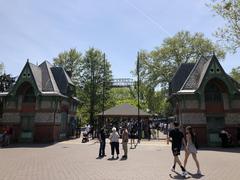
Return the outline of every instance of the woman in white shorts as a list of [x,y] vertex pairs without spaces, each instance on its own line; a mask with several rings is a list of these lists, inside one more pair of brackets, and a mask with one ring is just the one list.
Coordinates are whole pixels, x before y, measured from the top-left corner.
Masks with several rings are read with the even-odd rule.
[[197,168],[197,174],[201,175],[200,167],[197,157],[197,150],[195,145],[194,142],[196,138],[192,130],[192,128],[193,127],[190,126],[186,127],[186,134],[187,148],[186,148],[187,150],[185,154],[184,167],[185,169],[189,155],[192,154],[192,156],[196,164]]

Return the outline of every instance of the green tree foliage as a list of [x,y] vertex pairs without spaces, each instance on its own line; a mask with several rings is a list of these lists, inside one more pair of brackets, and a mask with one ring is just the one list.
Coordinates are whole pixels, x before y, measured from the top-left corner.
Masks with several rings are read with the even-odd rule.
[[8,92],[10,88],[12,88],[13,85],[15,81],[15,79],[13,76],[12,78],[10,74],[5,74],[5,73],[1,75],[0,76],[0,92]]
[[181,31],[174,36],[170,38],[165,39],[160,47],[156,47],[152,52],[141,51],[140,56],[140,74],[143,79],[144,84],[148,84],[154,88],[159,85],[166,88],[168,83],[171,79],[179,66],[182,63],[196,62],[202,55],[207,56],[212,55],[214,51],[216,55],[219,59],[223,59],[225,56],[225,52],[218,46],[213,43],[208,39],[201,33],[190,34],[190,32],[186,31]]
[[236,67],[238,68],[233,68],[231,72],[230,73],[231,77],[236,80],[236,81],[240,83],[240,66]]
[[80,89],[78,94],[80,99],[83,103],[82,110],[82,115],[86,117],[86,113],[89,115],[90,123],[94,125],[94,119],[96,118],[96,114],[102,111],[103,103],[103,82],[104,84],[104,90],[105,94],[104,99],[106,108],[109,107],[110,92],[112,80],[112,76],[111,67],[110,63],[106,60],[105,67],[105,74],[104,71],[104,54],[99,50],[93,48],[89,48],[91,49],[87,50],[83,58],[80,68],[80,85],[81,89]]
[[[171,38],[167,38],[163,41],[162,45],[149,52],[142,50],[139,57],[140,63],[140,68],[141,86],[143,86],[143,92],[145,99],[147,105],[151,112],[155,112],[164,114],[168,114],[169,108],[170,107],[166,100],[168,88],[168,84],[171,80],[178,67],[183,63],[195,62],[202,56],[208,56],[213,54],[213,51],[219,59],[223,59],[225,56],[225,52],[217,45],[212,42],[208,39],[204,37],[203,33],[198,33],[192,34],[187,31],[181,31]],[[160,92],[156,92],[156,86],[159,91]],[[156,104],[159,103],[159,105]]]
[[75,49],[70,49],[69,51],[65,51],[61,53],[55,58],[53,59],[54,63],[54,65],[60,66],[64,68],[72,77],[73,82],[78,85],[80,80],[80,69],[82,58],[82,56],[80,52],[79,52]]
[[219,39],[224,44],[227,49],[234,53],[236,52],[236,51],[240,46],[240,0],[210,0],[213,2],[207,5],[218,15],[222,17],[225,21],[226,22],[224,26],[219,28],[218,29],[215,34]]
[[81,102],[80,108],[78,109],[78,113],[81,117],[83,124],[89,123],[94,124],[94,119],[96,118],[96,114],[102,111],[103,103],[103,84],[105,81],[105,95],[104,97],[106,109],[112,102],[110,96],[110,91],[112,79],[112,75],[110,63],[106,59],[105,77],[104,74],[104,54],[99,50],[91,48],[83,55],[75,49],[70,49],[69,51],[65,51],[61,53],[55,58],[53,60],[55,65],[63,67],[64,69],[72,74],[72,79],[77,86],[77,96]]
[[134,88],[130,87],[128,88],[112,88],[111,91],[111,106],[121,105],[122,104],[126,104],[124,103],[130,104],[137,107],[138,104],[137,99],[135,96],[136,92],[136,90]]

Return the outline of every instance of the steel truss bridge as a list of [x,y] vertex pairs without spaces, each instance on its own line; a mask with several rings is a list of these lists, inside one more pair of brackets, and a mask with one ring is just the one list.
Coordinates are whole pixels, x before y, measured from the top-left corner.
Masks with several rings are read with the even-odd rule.
[[135,85],[136,83],[133,79],[129,78],[116,78],[118,79],[113,79],[112,82],[112,87],[117,88],[131,87]]

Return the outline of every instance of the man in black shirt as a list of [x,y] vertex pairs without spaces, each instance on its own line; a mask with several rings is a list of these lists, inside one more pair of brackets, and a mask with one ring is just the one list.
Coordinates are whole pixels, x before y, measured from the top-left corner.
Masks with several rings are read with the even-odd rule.
[[183,133],[179,130],[179,124],[176,120],[174,123],[174,129],[170,131],[169,136],[170,139],[171,137],[172,147],[172,151],[174,158],[174,164],[171,170],[175,172],[175,167],[177,162],[178,163],[182,170],[182,176],[186,176],[187,174],[186,170],[185,169],[182,165],[180,160],[178,156],[180,155],[181,147],[183,142],[185,148],[186,150],[186,142],[185,142]]
[[106,156],[105,153],[106,140],[106,136],[104,128],[102,128],[99,134],[99,140],[100,144],[99,153],[99,157],[102,157]]

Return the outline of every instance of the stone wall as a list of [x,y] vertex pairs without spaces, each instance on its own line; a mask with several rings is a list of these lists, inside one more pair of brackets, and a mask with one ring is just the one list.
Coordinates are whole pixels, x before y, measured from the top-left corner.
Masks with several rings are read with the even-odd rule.
[[51,109],[52,107],[52,103],[49,99],[49,101],[46,100],[42,100],[41,103],[41,109]]
[[204,113],[182,113],[180,117],[180,120],[181,118],[183,124],[206,124],[206,117]]
[[199,104],[198,100],[186,100],[185,103],[185,108],[188,109],[198,109],[199,108]]
[[19,123],[20,121],[20,113],[15,113],[11,112],[13,113],[3,113],[3,118],[2,116],[1,122],[5,122],[6,124],[6,122],[11,123]]
[[14,101],[8,101],[6,104],[6,109],[16,109],[16,102]]
[[236,124],[240,124],[240,113],[227,113],[225,116],[225,124],[229,125],[233,124],[238,125]]
[[240,100],[232,100],[231,105],[232,108],[235,109],[239,109],[240,107]]
[[229,99],[228,94],[224,93],[222,93],[223,101],[225,111],[226,110],[230,109],[229,108]]
[[[54,113],[47,113],[43,112],[45,113],[36,113],[35,118],[35,122],[38,123],[53,123],[54,121]],[[59,113],[55,113],[55,121],[56,123],[60,123],[61,121],[61,114]]]

